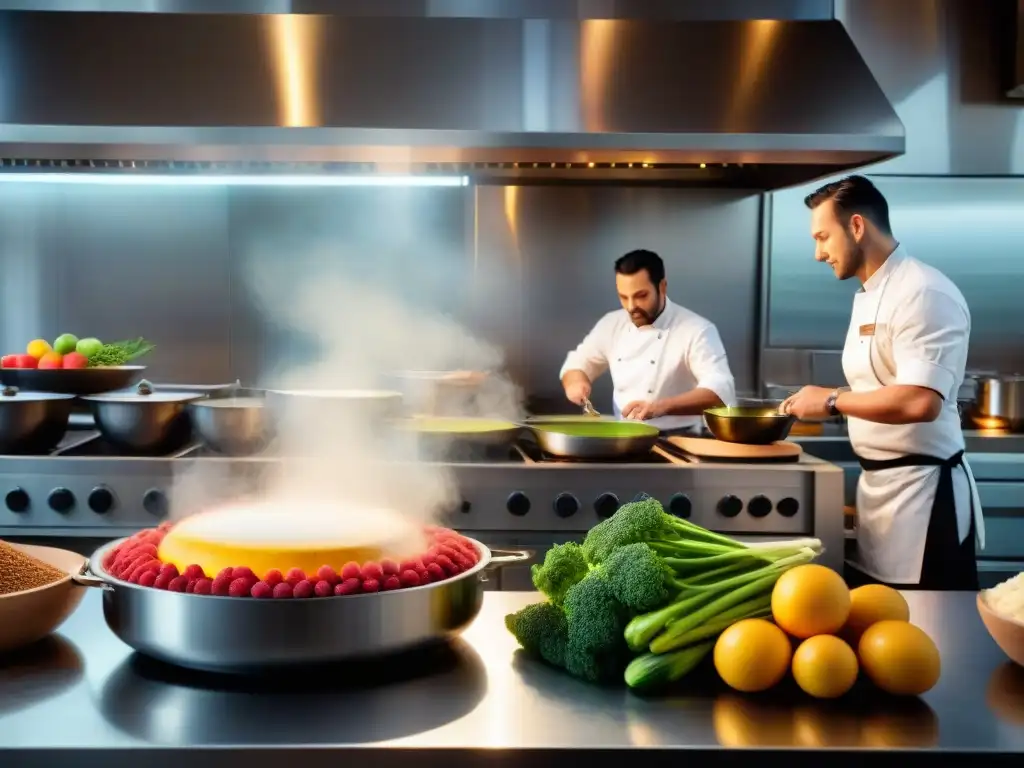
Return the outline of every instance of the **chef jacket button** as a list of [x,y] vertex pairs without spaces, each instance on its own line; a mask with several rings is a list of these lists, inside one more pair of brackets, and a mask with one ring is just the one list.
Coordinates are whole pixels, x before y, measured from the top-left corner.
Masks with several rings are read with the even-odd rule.
[[651,364],[655,364],[656,361],[655,360],[651,360],[650,362]]
[[649,389],[648,392],[648,394],[653,394],[653,390]]
[[659,341],[662,337],[662,335],[660,332],[657,336],[657,338]]

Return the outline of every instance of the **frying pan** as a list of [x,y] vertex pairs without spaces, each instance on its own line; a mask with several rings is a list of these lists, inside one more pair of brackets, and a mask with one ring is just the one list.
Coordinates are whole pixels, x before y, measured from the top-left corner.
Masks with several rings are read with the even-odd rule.
[[724,442],[760,445],[765,445],[784,440],[788,435],[795,420],[792,416],[778,413],[777,406],[723,406],[704,410],[704,421],[715,438]]
[[585,460],[615,459],[648,453],[657,442],[660,432],[656,427],[640,422],[602,419],[588,416],[572,420],[561,418],[550,420],[532,420],[528,424],[542,450],[552,456]]
[[509,445],[514,442],[522,430],[522,426],[512,422],[502,420],[470,417],[466,418],[437,416],[439,417],[419,417],[400,422],[399,428],[413,432],[421,439],[433,443],[442,443],[459,442],[478,445]]

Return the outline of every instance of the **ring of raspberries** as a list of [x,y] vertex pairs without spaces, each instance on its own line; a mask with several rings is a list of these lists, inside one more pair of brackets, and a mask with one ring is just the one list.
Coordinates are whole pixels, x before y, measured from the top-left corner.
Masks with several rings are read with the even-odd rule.
[[363,563],[349,562],[339,570],[325,564],[312,575],[294,567],[285,574],[275,568],[259,578],[250,568],[243,566],[225,568],[214,576],[205,573],[201,566],[193,564],[180,573],[174,564],[161,562],[157,556],[158,547],[172,525],[166,522],[158,528],[145,530],[131,536],[104,556],[102,567],[111,576],[140,586],[177,592],[243,598],[299,598],[340,596],[398,590],[446,580],[472,568],[480,560],[480,554],[471,541],[450,529],[430,526],[425,528],[432,544],[422,556],[398,563],[387,559]]

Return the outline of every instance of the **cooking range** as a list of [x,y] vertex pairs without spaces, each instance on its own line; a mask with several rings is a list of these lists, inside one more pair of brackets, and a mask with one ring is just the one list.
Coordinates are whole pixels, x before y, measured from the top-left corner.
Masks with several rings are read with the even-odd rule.
[[[755,537],[819,537],[827,549],[822,561],[839,566],[843,549],[843,472],[832,464],[805,454],[789,463],[739,464],[704,460],[677,452],[660,451],[637,458],[591,462],[549,458],[533,442],[521,441],[510,447],[476,450],[447,460],[458,490],[458,500],[447,513],[449,525],[495,548],[527,548],[541,556],[551,544],[581,537],[593,525],[642,492],[656,497],[674,514],[719,532]],[[15,538],[112,539],[152,526],[169,515],[176,476],[208,466],[225,486],[226,497],[243,487],[257,494],[267,463],[281,459],[261,457],[220,457],[196,442],[166,456],[131,456],[106,442],[95,429],[70,429],[56,448],[45,456],[0,456],[0,536]],[[491,588],[516,589],[529,585],[529,561],[524,566],[505,568]],[[343,494],[341,487],[323,491]]]

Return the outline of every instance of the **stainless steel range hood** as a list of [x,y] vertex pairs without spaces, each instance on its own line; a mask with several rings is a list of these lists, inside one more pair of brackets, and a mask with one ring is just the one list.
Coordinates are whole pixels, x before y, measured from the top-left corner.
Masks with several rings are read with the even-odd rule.
[[94,13],[4,11],[0,15],[0,160],[7,168],[120,166],[203,170],[237,163],[273,171],[284,167],[432,172],[452,170],[482,176],[717,181],[763,188],[786,186],[888,158],[904,152],[904,128],[841,24],[833,20],[690,20],[397,16],[284,14]]

